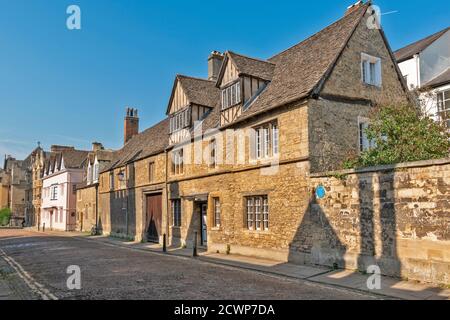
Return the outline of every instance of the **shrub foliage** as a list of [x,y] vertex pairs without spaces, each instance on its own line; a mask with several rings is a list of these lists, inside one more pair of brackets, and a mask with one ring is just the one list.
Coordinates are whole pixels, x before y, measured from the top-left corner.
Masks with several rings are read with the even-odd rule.
[[423,114],[416,108],[410,105],[405,105],[401,106],[389,106],[377,107],[370,120],[370,125],[366,132],[368,139],[371,140],[373,146],[359,155],[351,157],[343,164],[346,169],[361,167],[366,167],[424,160],[439,159],[448,157],[450,149],[450,135],[448,129],[442,124],[435,121],[428,116]]

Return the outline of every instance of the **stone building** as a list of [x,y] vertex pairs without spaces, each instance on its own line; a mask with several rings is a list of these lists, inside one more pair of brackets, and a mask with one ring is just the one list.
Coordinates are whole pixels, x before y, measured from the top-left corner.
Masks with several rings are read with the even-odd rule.
[[296,229],[308,208],[310,195],[309,184],[309,173],[338,168],[347,156],[368,146],[363,129],[374,105],[388,103],[408,103],[409,95],[383,32],[376,24],[377,20],[369,4],[360,3],[348,9],[343,18],[307,39],[267,60],[252,58],[229,51],[224,54],[213,52],[208,61],[209,69],[207,80],[178,75],[175,80],[167,111],[168,118],[155,126],[139,134],[137,112],[129,108],[125,120],[124,147],[113,154],[113,161],[100,175],[100,213],[104,233],[160,242],[164,233],[171,243],[191,246],[196,232],[200,244],[212,251],[225,251],[284,259],[301,252],[291,252],[290,245],[295,239]]
[[77,196],[76,211],[77,223],[76,230],[83,232],[90,232],[94,226],[99,229],[100,233],[102,230],[102,222],[98,214],[98,204],[99,198],[98,193],[99,177],[99,173],[105,169],[110,163],[112,159],[112,150],[105,150],[102,144],[96,142],[92,144],[92,150],[88,155],[82,165],[83,171],[83,179],[81,184],[77,188]]
[[0,170],[0,210],[5,208],[9,208],[9,201],[10,195],[9,197],[10,185],[10,176],[5,170],[1,169]]
[[[446,178],[419,182],[449,166],[431,168],[429,176],[417,174],[421,164],[406,175],[382,174],[358,175],[344,182],[333,180],[325,172],[339,169],[346,158],[371,147],[365,132],[376,105],[412,103],[409,91],[371,5],[360,2],[349,8],[344,17],[300,43],[266,60],[249,57],[230,51],[223,53],[213,52],[208,60],[208,79],[202,79],[179,75],[175,79],[167,110],[167,118],[139,134],[137,111],[129,108],[125,116],[124,147],[112,153],[111,160],[100,173],[98,189],[98,213],[103,233],[141,241],[162,242],[165,234],[170,245],[191,247],[196,243],[211,252],[242,254],[298,263],[364,269],[371,263],[379,261],[384,274],[417,278],[414,272],[423,261],[405,247],[419,247],[423,240],[411,236],[405,241],[399,238],[415,234],[417,225],[408,223],[408,219],[419,221],[431,215],[446,214],[449,186]],[[421,253],[444,257],[448,257],[448,227],[442,218],[429,223],[420,233],[439,241]],[[444,261],[426,267],[429,273],[438,272],[445,280],[449,263]],[[439,205],[426,211],[426,203],[406,203],[425,199],[423,192],[433,193],[433,199],[439,199]],[[438,190],[419,191],[417,198],[415,185],[427,185]],[[413,216],[403,208],[414,206]],[[406,181],[408,174],[414,176],[413,183]],[[402,223],[396,224],[396,213]],[[403,246],[398,252],[396,243]],[[396,187],[403,189],[398,195]]]
[[42,193],[42,180],[44,172],[44,167],[45,161],[50,157],[50,153],[40,149],[35,152],[32,158],[31,172],[32,176],[32,204],[34,216],[32,226],[41,226],[41,215]]
[[10,156],[6,157],[4,165],[4,170],[9,176],[9,204],[12,214],[12,223],[17,225],[32,226],[35,224],[35,217],[33,205],[33,189],[32,166],[33,159],[37,153],[43,150],[38,146],[36,149],[32,151],[28,157],[23,160],[17,160]]

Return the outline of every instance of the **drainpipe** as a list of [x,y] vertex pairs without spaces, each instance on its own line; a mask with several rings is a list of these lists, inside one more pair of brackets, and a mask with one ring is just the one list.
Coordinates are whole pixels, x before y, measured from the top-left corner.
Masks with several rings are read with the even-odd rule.
[[96,196],[95,200],[96,208],[96,213],[95,211],[96,217],[96,236],[98,233],[98,190],[99,184],[97,184],[95,188]]
[[414,57],[416,64],[416,71],[417,80],[416,78],[417,83],[417,87],[420,88],[421,88],[420,73],[421,72],[420,67],[420,57],[417,53]]

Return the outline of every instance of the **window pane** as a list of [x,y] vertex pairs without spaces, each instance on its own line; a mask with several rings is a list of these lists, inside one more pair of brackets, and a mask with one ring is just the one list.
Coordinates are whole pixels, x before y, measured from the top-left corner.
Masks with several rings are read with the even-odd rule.
[[259,230],[261,229],[261,197],[260,199],[259,197],[255,199],[255,215],[256,229]]
[[253,228],[254,223],[253,222],[254,219],[253,214],[253,200],[252,198],[248,198],[247,201],[247,226],[249,230],[252,230]]
[[270,132],[268,127],[263,129],[264,139],[264,143],[263,147],[264,151],[263,153],[264,157],[268,157],[269,156],[270,138]]
[[276,155],[279,153],[279,130],[277,125],[275,123],[272,128],[272,133],[273,137],[272,140],[273,150],[273,154]]
[[236,103],[240,103],[241,101],[241,92],[240,83],[239,81],[236,85],[236,94],[237,100],[236,98]]

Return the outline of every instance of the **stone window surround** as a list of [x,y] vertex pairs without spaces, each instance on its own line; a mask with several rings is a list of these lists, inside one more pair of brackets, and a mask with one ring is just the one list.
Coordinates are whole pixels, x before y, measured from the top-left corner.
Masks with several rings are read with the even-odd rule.
[[[244,210],[244,230],[254,233],[265,233],[269,232],[270,228],[270,208],[269,195],[260,193],[256,195],[244,196],[243,200],[244,200],[243,206]],[[252,210],[249,214],[249,200],[252,200]],[[260,200],[259,206],[256,206],[256,200]],[[252,220],[249,219],[249,215],[252,215]],[[249,223],[251,222],[251,228]],[[259,227],[257,226],[259,222]]]

